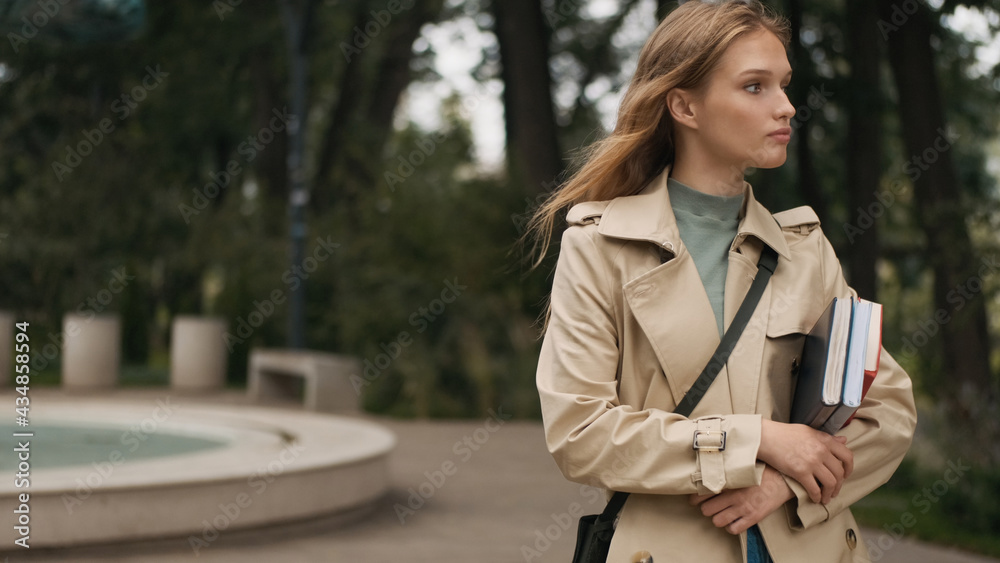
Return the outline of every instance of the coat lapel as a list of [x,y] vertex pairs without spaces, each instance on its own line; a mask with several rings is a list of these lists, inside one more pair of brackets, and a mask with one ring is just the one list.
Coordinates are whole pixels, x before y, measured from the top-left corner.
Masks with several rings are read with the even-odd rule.
[[[675,405],[693,384],[720,342],[715,317],[693,260],[681,241],[669,200],[667,185],[668,167],[636,195],[617,198],[607,206],[598,228],[600,234],[616,238],[647,241],[658,246],[668,261],[649,270],[635,273],[623,287],[624,297],[632,314],[651,344],[666,377]],[[739,229],[730,253],[724,300],[724,326],[728,329],[757,272],[756,263],[765,242],[787,260],[790,253],[781,230],[769,212],[754,199],[748,183]],[[716,413],[721,408],[731,408],[734,413],[753,413],[755,408],[771,289],[769,285],[729,361],[709,390],[705,402]],[[727,395],[732,398],[721,405],[718,400]]]
[[673,400],[676,405],[694,383],[720,341],[714,314],[704,290],[690,291],[703,286],[690,254],[682,250],[675,258],[627,283],[623,288],[626,301],[637,322],[652,345],[668,382]]

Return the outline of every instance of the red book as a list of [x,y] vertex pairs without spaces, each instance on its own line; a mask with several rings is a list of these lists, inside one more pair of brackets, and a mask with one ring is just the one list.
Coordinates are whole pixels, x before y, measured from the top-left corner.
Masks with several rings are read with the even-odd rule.
[[[882,320],[882,305],[877,303],[873,303],[868,334],[868,340],[866,344],[865,369],[862,393],[862,401],[870,388],[876,376],[879,367],[881,348]],[[853,413],[844,424],[844,428],[848,425],[854,417]]]

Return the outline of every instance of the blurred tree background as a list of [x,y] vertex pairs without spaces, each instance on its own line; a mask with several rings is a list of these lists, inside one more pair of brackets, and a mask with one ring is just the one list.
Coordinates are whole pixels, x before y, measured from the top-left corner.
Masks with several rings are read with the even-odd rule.
[[[288,182],[289,63],[280,2],[187,1],[148,3],[145,27],[125,42],[69,44],[34,37],[18,23],[9,27],[0,57],[0,285],[0,306],[33,323],[36,341],[57,344],[63,314],[117,312],[123,320],[125,362],[145,373],[165,374],[170,320],[180,314],[219,315],[230,324],[230,383],[243,384],[250,347],[286,345],[288,318],[286,295],[305,283],[308,348],[357,355],[373,365],[359,384],[368,410],[400,416],[476,417],[497,404],[523,418],[539,416],[533,372],[539,347],[536,322],[551,281],[552,257],[530,276],[513,246],[532,210],[571,168],[573,151],[597,138],[612,125],[615,105],[642,43],[672,1],[524,0],[287,0],[309,13],[304,48],[309,58],[306,163],[307,263],[289,265]],[[956,22],[972,22],[988,39],[1000,31],[1000,0],[771,1],[792,22],[796,140],[786,167],[750,175],[762,200],[774,211],[807,203],[816,209],[858,293],[886,304],[884,343],[914,378],[922,408],[921,431],[934,450],[993,467],[1000,459],[997,295],[1000,68],[983,38],[956,30]],[[433,35],[460,38],[471,33],[482,37],[470,91],[457,91],[443,81]],[[504,104],[505,164],[484,166],[472,131],[489,98]],[[429,121],[415,118],[429,92],[439,100]],[[95,300],[124,269],[125,290]],[[58,372],[56,355],[36,358],[36,369]],[[29,18],[43,4],[25,3]],[[266,319],[249,327],[255,310]]]

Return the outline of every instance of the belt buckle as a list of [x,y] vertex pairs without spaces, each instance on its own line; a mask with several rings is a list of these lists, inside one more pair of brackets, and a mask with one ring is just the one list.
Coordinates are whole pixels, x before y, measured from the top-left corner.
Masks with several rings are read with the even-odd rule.
[[[725,450],[726,442],[726,431],[696,430],[693,437],[693,449],[700,451],[715,451],[720,452]],[[706,438],[714,438],[715,443],[707,444],[700,444],[699,439],[700,435]]]

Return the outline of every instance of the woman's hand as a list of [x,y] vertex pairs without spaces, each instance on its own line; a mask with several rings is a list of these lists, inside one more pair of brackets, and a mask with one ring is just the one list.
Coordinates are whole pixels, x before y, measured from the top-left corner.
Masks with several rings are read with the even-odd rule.
[[765,466],[761,484],[753,487],[726,490],[716,495],[690,495],[689,502],[694,506],[700,505],[703,514],[711,518],[714,525],[734,535],[739,534],[758,523],[795,496],[779,472],[770,466]]
[[846,445],[846,438],[830,435],[802,424],[789,424],[763,419],[760,446],[758,452],[758,458],[782,473],[794,479],[806,489],[813,502],[826,504],[838,494],[844,481],[853,472],[853,454]]

